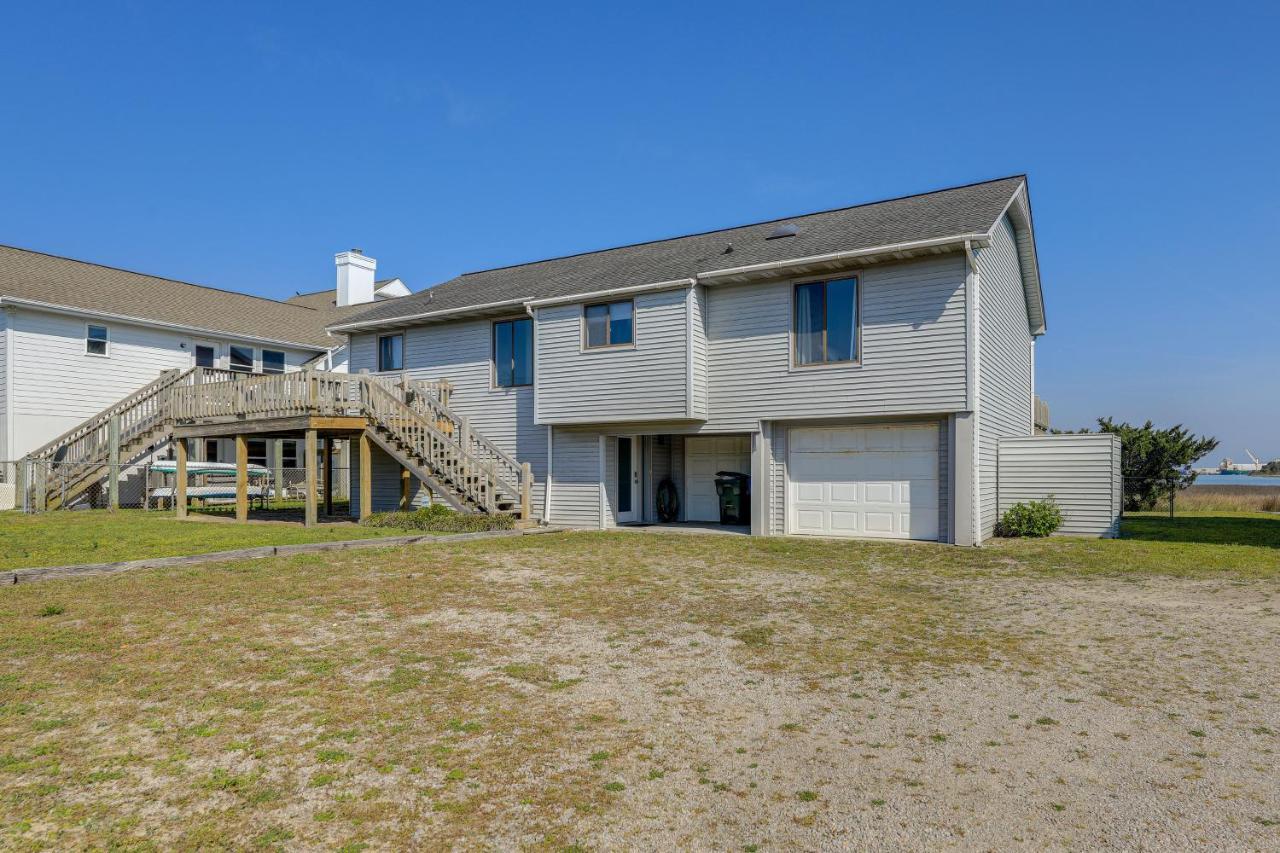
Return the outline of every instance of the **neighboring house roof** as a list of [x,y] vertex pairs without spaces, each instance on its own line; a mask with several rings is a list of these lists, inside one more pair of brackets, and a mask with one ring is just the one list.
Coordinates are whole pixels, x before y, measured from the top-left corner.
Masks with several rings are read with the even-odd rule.
[[[299,305],[320,310],[336,310],[336,289],[331,287],[323,290],[298,294],[285,300],[288,304]],[[410,292],[399,278],[389,278],[375,281],[374,286],[375,295],[384,298],[396,298],[406,295]],[[350,314],[354,310],[358,311],[369,307],[368,303],[344,307],[343,314]]]
[[[434,314],[451,314],[497,306],[699,278],[728,279],[730,270],[761,267],[774,268],[806,259],[892,248],[887,257],[902,256],[907,248],[941,247],[948,242],[987,239],[1005,212],[1017,206],[1021,212],[1015,219],[1030,234],[1030,216],[1025,177],[1021,175],[906,197],[513,266],[468,273],[408,297],[374,306],[330,328],[352,330],[412,320],[428,322]],[[1038,273],[1034,268],[1034,239],[1030,239],[1032,270],[1024,270],[1033,328],[1044,328]],[[793,236],[775,236],[778,230],[794,230]]]
[[8,246],[0,246],[0,303],[34,304],[120,319],[178,327],[197,331],[301,346],[306,349],[327,350],[344,343],[327,333],[325,327],[353,315],[366,306],[322,309],[315,306],[295,304],[129,271]]

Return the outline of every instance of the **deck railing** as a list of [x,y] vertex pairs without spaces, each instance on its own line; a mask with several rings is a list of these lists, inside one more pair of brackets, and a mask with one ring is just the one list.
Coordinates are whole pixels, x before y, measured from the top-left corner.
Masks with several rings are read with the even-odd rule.
[[[527,512],[532,479],[528,466],[519,463],[471,427],[468,417],[456,414],[448,405],[453,387],[445,380],[426,382],[403,376],[328,373],[310,370],[266,375],[197,367],[184,371],[172,370],[27,456],[40,463],[60,463],[61,471],[75,472],[75,482],[57,484],[64,503],[75,490],[102,479],[99,471],[118,461],[123,448],[133,452],[147,439],[172,425],[219,424],[312,416],[365,417],[382,427],[435,471],[439,480],[455,489],[472,505],[492,512],[499,494],[520,502]],[[32,491],[25,505],[43,510],[51,485],[43,482],[26,484]]]

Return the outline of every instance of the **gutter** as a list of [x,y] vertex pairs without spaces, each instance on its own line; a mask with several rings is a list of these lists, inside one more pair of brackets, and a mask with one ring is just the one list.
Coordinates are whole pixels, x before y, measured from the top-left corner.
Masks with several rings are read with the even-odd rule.
[[326,327],[327,332],[361,331],[386,326],[396,326],[409,324],[413,321],[445,317],[497,308],[522,306],[527,300],[523,297],[501,301],[409,315],[402,315],[376,320],[338,324]]
[[320,345],[253,336],[216,329],[185,325],[132,316],[18,298],[7,296],[0,296],[0,306],[9,305],[60,314],[134,324],[149,327],[193,333],[205,336],[256,343],[264,343],[313,352],[323,352],[326,348]]
[[759,272],[767,272],[802,265],[840,261],[880,254],[949,245],[968,245],[972,242],[986,243],[988,235],[984,233],[973,233],[886,245],[756,264],[696,274],[697,281],[702,283],[721,278]]

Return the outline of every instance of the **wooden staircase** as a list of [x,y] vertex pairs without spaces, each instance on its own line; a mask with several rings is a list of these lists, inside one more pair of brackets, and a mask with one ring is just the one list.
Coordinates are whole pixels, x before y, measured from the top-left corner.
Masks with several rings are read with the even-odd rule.
[[98,499],[98,493],[105,484],[112,506],[117,503],[118,478],[121,469],[155,447],[169,441],[167,405],[171,389],[194,378],[195,371],[164,370],[156,379],[33,452],[20,461],[19,469],[25,481],[20,486],[21,504],[31,511],[52,510],[68,506],[86,497]]
[[[524,522],[532,522],[530,495],[533,483],[529,464],[520,464],[471,427],[467,417],[458,415],[448,406],[449,383],[376,376],[305,371],[270,375],[235,374],[228,371],[195,368],[169,372],[31,454],[23,462],[23,469],[34,473],[24,485],[25,505],[31,512],[59,508],[95,495],[105,481],[109,490],[116,490],[118,478],[108,475],[171,440],[175,426],[189,434],[200,426],[243,425],[246,433],[305,418],[360,418],[366,436],[449,504],[460,511],[516,515]],[[112,492],[111,506],[119,504]]]

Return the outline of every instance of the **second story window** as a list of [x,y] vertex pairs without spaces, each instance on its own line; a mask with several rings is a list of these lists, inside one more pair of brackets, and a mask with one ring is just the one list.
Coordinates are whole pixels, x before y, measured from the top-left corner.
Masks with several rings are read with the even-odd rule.
[[377,370],[381,372],[402,370],[404,366],[403,360],[404,350],[404,339],[403,334],[384,335],[378,338]]
[[199,344],[195,344],[195,362],[197,367],[208,368],[212,368],[216,367],[216,350],[213,345]]
[[245,373],[252,373],[254,368],[254,348],[238,345],[231,345],[229,348],[229,367],[231,371]]
[[109,336],[108,327],[100,325],[88,324],[86,330],[86,354],[100,356],[108,356]]
[[794,292],[794,363],[798,366],[851,362],[859,359],[858,279],[851,277],[827,282],[815,282],[796,285]]
[[265,374],[280,374],[285,372],[285,353],[278,351],[264,350],[262,352],[262,372]]
[[585,347],[590,348],[632,345],[634,342],[634,307],[632,299],[604,304],[589,305],[584,308],[585,326]]
[[533,334],[531,317],[512,320],[495,322],[493,328],[494,383],[499,387],[527,386],[533,383]]

